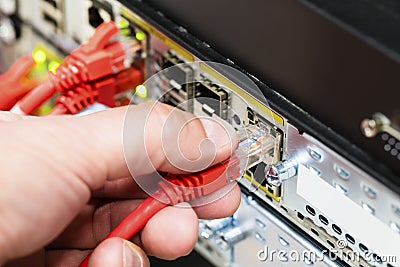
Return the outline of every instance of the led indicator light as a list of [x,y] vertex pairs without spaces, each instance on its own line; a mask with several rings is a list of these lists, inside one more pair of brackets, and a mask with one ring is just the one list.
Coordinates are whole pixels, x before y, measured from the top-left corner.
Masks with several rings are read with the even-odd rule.
[[59,67],[60,63],[55,61],[50,61],[52,62],[49,62],[48,66],[48,70],[52,72],[54,74],[56,74],[56,69]]
[[139,32],[136,32],[135,36],[137,40],[142,41],[144,40],[146,36],[145,35],[143,32],[137,31]]
[[46,54],[43,50],[39,49],[35,49],[32,54],[33,56],[34,61],[37,63],[43,63],[45,62],[47,58]]
[[147,88],[143,85],[138,85],[136,88],[136,95],[142,98],[146,98],[147,96]]
[[119,27],[122,28],[127,28],[129,25],[127,21],[122,19],[119,21]]

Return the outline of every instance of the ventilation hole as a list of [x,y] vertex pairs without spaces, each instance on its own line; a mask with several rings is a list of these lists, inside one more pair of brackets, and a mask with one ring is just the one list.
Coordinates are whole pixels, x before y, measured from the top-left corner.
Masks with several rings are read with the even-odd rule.
[[256,224],[259,228],[264,229],[266,226],[266,224],[261,220],[257,218],[256,219]]
[[283,206],[279,206],[286,212],[288,212],[287,208]]
[[330,250],[329,255],[330,259],[336,259],[337,258],[336,254],[331,251]]
[[311,232],[317,236],[319,236],[319,234],[315,229],[311,228],[311,230],[310,228]]
[[334,242],[333,244],[330,240],[327,240],[327,243],[333,248],[335,248]]
[[328,219],[322,215],[319,215],[319,219],[323,224],[328,225],[329,223]]
[[271,201],[272,202],[273,201],[271,197],[270,196],[266,194],[265,197]]
[[285,239],[283,237],[279,236],[279,241],[281,245],[286,247],[289,246],[289,242]]
[[255,233],[255,238],[262,243],[265,243],[266,241],[266,239],[259,233]]
[[354,237],[350,236],[352,235],[346,234],[345,236],[348,242],[352,244],[355,244],[355,241]]
[[336,172],[339,177],[345,180],[348,180],[350,176],[350,173],[344,169],[336,165],[335,164],[334,168]]
[[310,147],[308,147],[308,151],[310,155],[313,159],[317,161],[321,161],[322,159],[322,155],[315,150]]
[[315,209],[308,205],[306,205],[306,208],[307,212],[313,216],[315,216],[316,212],[315,213]]
[[359,246],[360,250],[363,252],[367,252],[368,250],[368,246],[367,248],[364,244],[360,243]]
[[387,262],[387,267],[394,267],[392,264],[388,263]]
[[332,228],[337,234],[341,235],[342,233],[342,231],[340,227],[335,224],[334,225],[333,223]]
[[304,220],[304,215],[302,213],[298,212],[297,213],[297,217],[302,220]]

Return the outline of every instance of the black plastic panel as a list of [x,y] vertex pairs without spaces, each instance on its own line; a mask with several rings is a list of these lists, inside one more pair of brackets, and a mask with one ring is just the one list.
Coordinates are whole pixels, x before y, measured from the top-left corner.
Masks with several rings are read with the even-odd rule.
[[[325,16],[323,11],[302,2],[289,0],[215,1],[208,0],[196,1],[170,0],[160,1],[147,0],[151,8],[145,4],[130,0],[133,8],[178,42],[200,57],[209,60],[213,60],[232,65],[226,58],[230,58],[241,68],[254,75],[276,91],[259,84],[271,106],[284,115],[298,128],[311,134],[370,173],[388,186],[399,192],[400,161],[385,152],[379,139],[367,139],[361,135],[359,127],[361,120],[379,111],[391,117],[399,113],[400,92],[397,88],[397,82],[400,75],[400,65],[391,51],[386,51],[380,46],[374,46],[352,28],[336,22],[329,16]],[[178,27],[167,18],[188,29],[190,34],[180,31]],[[200,42],[197,38],[210,44],[212,49]],[[155,11],[159,9],[164,13],[165,18]],[[279,94],[287,97],[288,101]]]

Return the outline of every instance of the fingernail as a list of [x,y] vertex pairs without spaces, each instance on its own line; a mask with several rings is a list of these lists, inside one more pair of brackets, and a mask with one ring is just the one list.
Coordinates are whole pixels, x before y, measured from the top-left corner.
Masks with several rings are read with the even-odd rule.
[[123,244],[123,266],[126,267],[149,267],[150,265],[147,256],[137,247],[133,244],[127,241],[126,240]]
[[208,138],[212,140],[215,144],[216,148],[221,148],[228,145],[232,146],[236,145],[237,141],[237,136],[236,132],[232,126],[224,120],[217,118],[200,118],[201,121],[206,132]]

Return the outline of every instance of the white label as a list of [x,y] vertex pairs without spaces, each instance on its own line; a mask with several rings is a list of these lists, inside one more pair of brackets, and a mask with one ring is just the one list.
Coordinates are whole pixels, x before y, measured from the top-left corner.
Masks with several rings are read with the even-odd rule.
[[400,256],[400,235],[396,233],[389,227],[351,200],[331,186],[326,182],[303,165],[299,165],[297,187],[297,193],[313,206],[320,210],[323,214],[331,219],[339,226],[347,230],[349,234],[357,238],[364,244],[369,247],[380,256]]

